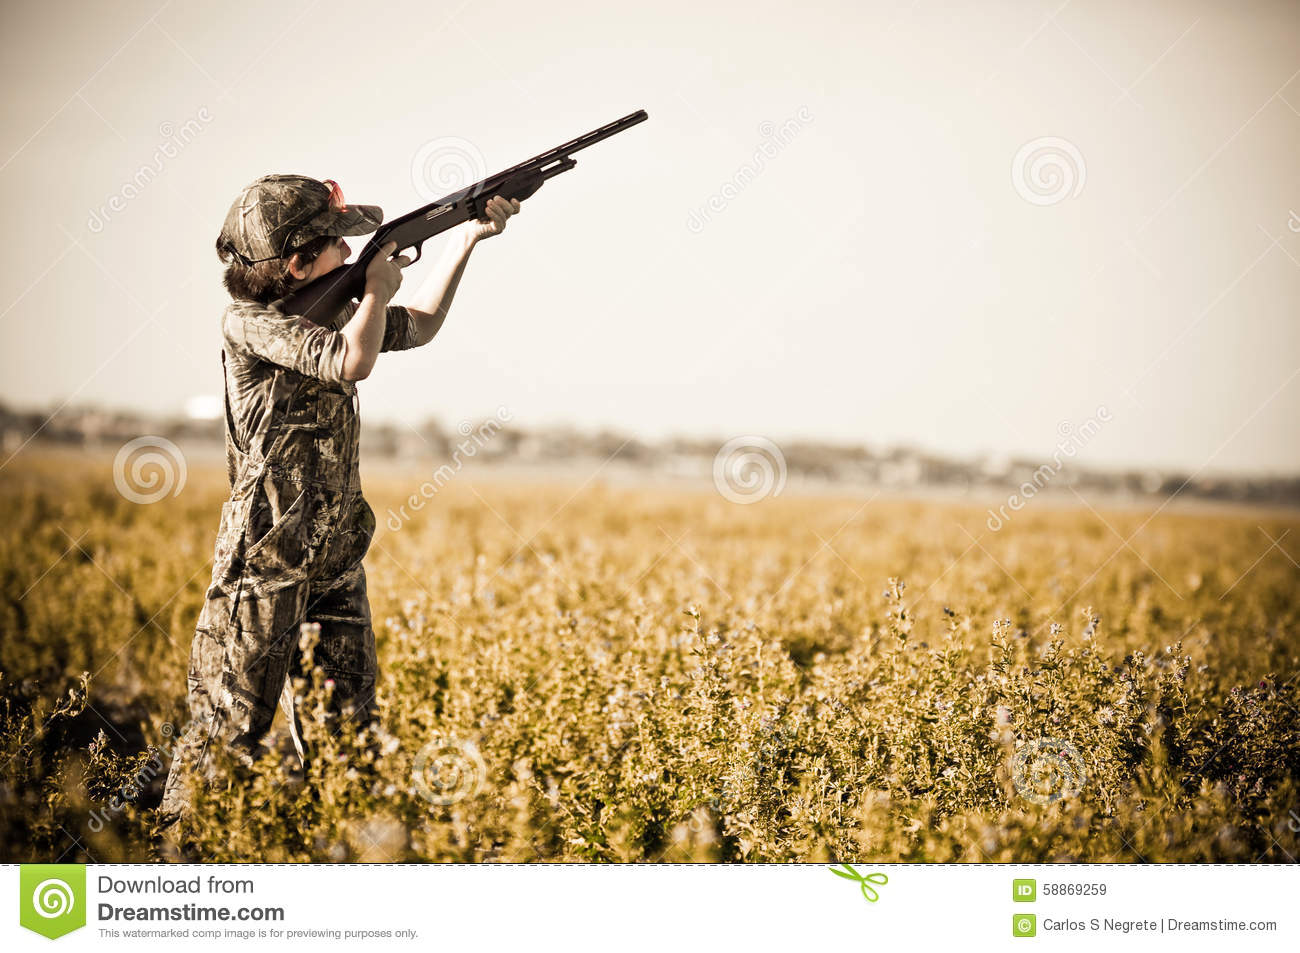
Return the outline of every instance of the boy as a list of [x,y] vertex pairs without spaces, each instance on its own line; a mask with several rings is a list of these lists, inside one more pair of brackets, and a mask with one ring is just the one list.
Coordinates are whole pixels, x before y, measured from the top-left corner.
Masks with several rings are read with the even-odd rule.
[[206,778],[205,762],[212,745],[228,745],[243,761],[253,761],[282,698],[296,744],[300,741],[287,680],[297,666],[299,625],[310,621],[321,626],[314,659],[333,683],[334,714],[347,720],[336,727],[358,730],[373,718],[376,655],[362,562],[375,527],[374,513],[362,496],[358,468],[357,382],[369,376],[380,351],[408,349],[429,343],[444,322],[473,246],[502,230],[521,203],[494,196],[486,207],[487,220],[470,221],[450,231],[446,254],[409,307],[389,305],[409,261],[389,242],[367,267],[364,297],[323,326],[283,311],[282,300],[290,291],[341,266],[351,252],[343,237],[372,233],[383,220],[379,207],[346,205],[338,184],[294,175],[268,175],[250,184],[232,204],[216,244],[231,300],[222,321],[229,501],[223,505],[211,579],[192,644],[188,676],[189,726],[177,744],[160,811],[164,825],[188,811],[191,784]]

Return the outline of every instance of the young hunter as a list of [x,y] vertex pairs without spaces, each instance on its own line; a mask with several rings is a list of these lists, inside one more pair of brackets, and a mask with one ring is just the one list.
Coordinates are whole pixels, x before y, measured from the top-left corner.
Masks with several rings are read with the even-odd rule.
[[410,261],[389,242],[367,267],[364,296],[323,325],[284,311],[281,300],[294,289],[341,266],[351,253],[344,237],[372,233],[382,221],[380,207],[346,205],[337,183],[293,175],[268,175],[247,186],[232,205],[216,243],[231,301],[222,318],[226,452],[231,498],[223,505],[211,580],[196,627],[188,668],[189,725],[176,745],[160,813],[164,825],[187,813],[193,786],[213,780],[212,750],[221,745],[247,764],[256,758],[281,700],[301,753],[300,734],[287,680],[299,671],[299,628],[304,621],[320,624],[314,660],[333,683],[334,729],[359,730],[373,719],[377,666],[363,562],[376,524],[359,482],[357,382],[370,376],[380,352],[426,345],[442,327],[471,252],[479,241],[502,232],[520,204],[494,196],[486,206],[486,220],[469,221],[448,232],[449,242],[442,260],[408,307],[389,304]]

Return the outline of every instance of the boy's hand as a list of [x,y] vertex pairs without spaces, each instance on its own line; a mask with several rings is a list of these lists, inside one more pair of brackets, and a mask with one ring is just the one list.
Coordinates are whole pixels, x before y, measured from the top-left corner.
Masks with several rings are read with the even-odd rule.
[[499,234],[504,230],[508,218],[520,211],[521,203],[516,199],[507,200],[498,195],[490,198],[485,208],[486,221],[480,219],[465,223],[466,234],[471,242],[476,242],[484,238]]
[[379,253],[371,260],[366,270],[366,294],[372,294],[386,302],[392,298],[402,283],[401,269],[410,263],[411,259],[406,256],[390,257],[397,248],[396,242],[391,241],[380,247]]

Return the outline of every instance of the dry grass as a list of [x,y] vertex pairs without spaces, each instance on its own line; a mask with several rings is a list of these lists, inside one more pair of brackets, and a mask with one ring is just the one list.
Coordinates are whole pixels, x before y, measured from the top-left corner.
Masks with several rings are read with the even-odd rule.
[[[1297,538],[1294,515],[1058,510],[1038,501],[995,535],[979,507],[875,499],[782,497],[743,507],[706,493],[477,482],[468,473],[447,486],[398,532],[385,528],[385,512],[417,489],[419,480],[366,480],[381,525],[367,562],[381,665],[381,723],[374,739],[324,736],[320,686],[301,685],[319,751],[304,782],[273,757],[204,797],[185,849],[204,860],[1187,860],[1292,861],[1298,854],[1300,735],[1296,727],[1300,597]],[[225,473],[191,467],[184,493],[155,505],[130,504],[114,490],[110,461],[22,455],[2,471],[0,775],[4,860],[149,860],[160,749],[182,724],[187,647],[207,579]],[[1042,772],[1017,788],[1009,765],[1041,737],[1079,753],[1079,794],[1039,804],[1064,781]],[[118,811],[111,807],[122,787],[139,796]]]

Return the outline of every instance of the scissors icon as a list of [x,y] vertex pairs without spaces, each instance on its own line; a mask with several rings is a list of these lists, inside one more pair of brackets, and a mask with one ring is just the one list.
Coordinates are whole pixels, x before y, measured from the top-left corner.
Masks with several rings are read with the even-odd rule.
[[881,872],[873,872],[864,876],[856,871],[851,865],[845,863],[840,865],[845,869],[841,870],[831,867],[830,871],[840,877],[857,882],[865,899],[870,902],[876,902],[879,898],[879,893],[869,884],[876,884],[882,886],[888,883],[888,876]]

